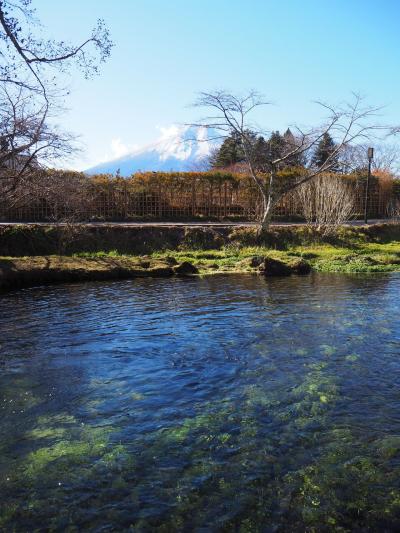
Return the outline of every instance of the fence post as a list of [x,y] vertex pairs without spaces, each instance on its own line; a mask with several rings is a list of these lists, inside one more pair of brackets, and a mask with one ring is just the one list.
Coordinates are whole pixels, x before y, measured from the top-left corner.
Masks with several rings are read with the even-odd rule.
[[224,218],[226,218],[227,214],[227,182],[225,179],[224,184]]
[[161,219],[162,217],[162,200],[161,193],[162,189],[161,184],[160,182],[158,185],[158,215]]
[[128,200],[127,183],[125,179],[124,184],[124,220],[126,221],[128,217]]
[[196,178],[193,178],[192,183],[192,215],[194,218],[196,211]]

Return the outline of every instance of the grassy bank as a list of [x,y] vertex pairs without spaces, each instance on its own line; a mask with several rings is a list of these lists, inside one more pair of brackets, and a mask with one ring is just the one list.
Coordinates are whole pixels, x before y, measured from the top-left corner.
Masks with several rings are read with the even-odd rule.
[[[106,228],[108,232],[116,231],[115,248],[106,245],[104,250],[91,249],[101,246],[95,231],[95,246],[89,246],[82,251],[83,234],[70,243],[70,248],[63,255],[49,254],[32,254],[27,250],[18,257],[0,252],[0,289],[6,290],[26,286],[58,282],[115,279],[142,277],[162,277],[178,275],[208,275],[238,273],[249,273],[269,275],[276,275],[265,262],[276,261],[284,268],[283,273],[304,273],[310,269],[321,272],[343,272],[347,273],[400,271],[400,225],[385,224],[377,226],[340,228],[334,236],[324,237],[308,227],[275,227],[259,240],[253,228],[150,228],[123,228],[123,239],[118,239],[120,229]],[[36,232],[43,236],[43,228],[16,228],[11,233],[18,236],[14,242],[7,236],[9,245],[18,248],[21,236],[19,232],[28,231],[33,239],[31,250],[35,245]],[[130,237],[130,248],[140,252],[128,253],[124,252],[127,242],[126,229],[134,230]]]
[[260,247],[285,251],[300,246],[330,245],[348,248],[357,248],[368,243],[384,244],[396,241],[400,243],[400,224],[382,224],[370,226],[342,227],[334,235],[323,236],[314,229],[306,226],[273,226],[259,238],[254,227],[238,226],[234,227],[168,226],[126,226],[114,224],[98,226],[89,224],[68,226],[52,225],[22,225],[0,226],[0,256],[20,257],[25,256],[64,255],[70,256],[74,254],[84,253],[115,252],[121,255],[146,255],[160,252],[190,250],[221,250],[228,247],[242,248],[247,247]]
[[87,258],[60,256],[36,256],[38,257],[0,258],[0,292],[24,287],[62,282],[73,282],[144,277],[168,277],[178,274],[169,263],[157,260],[143,261],[138,258],[110,257],[97,257]]
[[[172,257],[179,261],[189,261],[196,265],[201,273],[220,272],[252,272],[258,270],[254,265],[254,258],[261,257],[270,257],[290,265],[300,258],[308,262],[314,271],[325,272],[342,272],[346,273],[400,271],[400,241],[386,244],[369,244],[356,249],[348,247],[340,247],[328,245],[304,246],[294,246],[284,251],[262,247],[246,247],[239,249],[228,248],[220,250],[171,252]],[[155,259],[161,258],[162,254],[155,254],[151,257]]]

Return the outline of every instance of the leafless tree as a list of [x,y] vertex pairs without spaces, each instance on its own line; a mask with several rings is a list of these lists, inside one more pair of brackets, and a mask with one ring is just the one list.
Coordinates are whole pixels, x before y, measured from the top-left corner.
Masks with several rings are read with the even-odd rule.
[[322,234],[327,235],[335,231],[338,226],[349,220],[355,215],[356,207],[356,185],[337,175],[330,175],[322,174],[296,188],[294,192],[295,199],[299,206],[307,222],[311,225],[315,224],[317,228]]
[[27,180],[41,174],[43,169],[50,165],[55,160],[65,157],[77,148],[74,136],[50,125],[49,119],[55,111],[49,102],[32,99],[30,92],[23,87],[10,87],[4,83],[0,87],[0,185],[3,199],[21,189]]
[[48,220],[67,223],[68,221],[75,222],[87,220],[90,216],[91,208],[93,200],[93,192],[90,181],[84,174],[73,171],[61,171],[53,169],[42,170],[40,175],[35,175],[26,188],[33,200],[38,199],[49,206]]
[[0,0],[0,186],[3,199],[7,194],[15,195],[17,190],[21,192],[22,186],[28,178],[36,179],[50,163],[68,155],[76,146],[73,136],[53,126],[55,114],[62,108],[62,100],[66,92],[60,84],[73,64],[82,70],[85,77],[90,77],[98,72],[99,65],[109,57],[112,45],[107,28],[102,20],[98,20],[96,26],[86,40],[76,45],[70,44],[64,40],[56,41],[40,37],[40,24],[31,0]]
[[70,44],[64,40],[56,41],[40,37],[38,30],[40,23],[32,6],[32,0],[0,0],[0,81],[10,85],[21,87],[47,100],[56,84],[57,78],[54,71],[66,72],[73,62],[81,69],[86,77],[97,73],[99,64],[105,61],[110,54],[112,43],[109,36],[109,32],[103,20],[98,20],[96,25],[87,39],[76,45]]
[[[372,161],[372,171],[382,171],[390,173],[394,176],[398,175],[400,171],[400,148],[394,144],[381,142],[379,143],[374,143],[374,157]],[[366,170],[368,166],[367,152],[368,148],[368,144],[360,144],[358,145],[348,146],[343,150],[340,161],[341,167],[344,173],[348,173],[353,171]]]
[[[282,156],[275,159],[269,157],[261,166],[257,164],[256,155],[254,149],[254,135],[265,135],[265,132],[250,121],[250,115],[257,109],[269,104],[258,92],[252,91],[242,97],[223,91],[217,91],[212,93],[202,92],[194,106],[208,109],[210,114],[202,119],[195,125],[217,130],[224,136],[235,134],[240,138],[249,172],[257,186],[263,202],[260,232],[269,226],[274,209],[285,195],[316,177],[331,170],[337,163],[337,159],[348,146],[358,142],[365,142],[375,132],[383,127],[370,121],[375,120],[380,108],[364,107],[362,98],[355,94],[350,102],[335,107],[321,102],[317,102],[327,113],[327,119],[318,127],[305,130],[297,126],[291,126],[295,141]],[[335,148],[323,164],[317,167],[310,165],[298,171],[297,175],[287,180],[280,180],[277,175],[282,164],[295,156],[308,155],[317,145],[325,133],[329,133],[336,141]],[[267,183],[264,174],[268,174]]]
[[390,220],[396,223],[400,222],[400,198],[391,196],[390,201],[389,200],[387,207],[387,214]]

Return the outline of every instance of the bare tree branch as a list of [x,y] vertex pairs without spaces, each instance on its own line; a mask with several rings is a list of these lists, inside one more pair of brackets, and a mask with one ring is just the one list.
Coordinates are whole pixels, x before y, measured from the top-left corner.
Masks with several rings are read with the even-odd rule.
[[[262,131],[249,121],[249,115],[254,111],[269,104],[258,92],[252,91],[243,96],[238,96],[222,90],[210,93],[201,92],[194,106],[212,110],[212,114],[204,117],[195,124],[222,132],[226,136],[233,133],[240,139],[249,171],[263,199],[263,215],[259,228],[264,229],[269,225],[274,209],[282,198],[285,195],[322,174],[333,170],[340,155],[354,143],[368,139],[378,132],[386,132],[388,128],[372,121],[382,108],[363,105],[363,97],[354,93],[351,100],[340,106],[335,106],[322,102],[317,103],[327,114],[327,118],[320,126],[303,131],[300,127],[295,126],[297,136],[294,145],[289,147],[284,153],[277,158],[270,157],[266,153],[266,164],[261,168],[257,163],[253,149],[254,137],[262,135]],[[316,166],[311,164],[298,171],[298,175],[287,181],[278,180],[277,174],[281,165],[297,155],[307,156],[327,133],[334,137],[335,147],[323,163]]]

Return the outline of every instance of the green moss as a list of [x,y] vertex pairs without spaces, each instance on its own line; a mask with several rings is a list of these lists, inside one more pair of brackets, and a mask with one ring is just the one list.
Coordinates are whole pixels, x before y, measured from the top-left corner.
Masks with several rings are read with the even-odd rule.
[[336,351],[336,349],[334,346],[326,345],[328,344],[324,344],[320,346],[320,347],[322,351],[323,355],[328,356],[328,357],[334,355]]
[[137,393],[132,393],[131,396],[132,400],[137,401],[143,400],[144,399],[144,395],[140,393],[139,393],[135,392]]
[[117,462],[127,459],[128,455],[127,451],[125,446],[124,446],[120,444],[113,446],[111,450],[107,452],[102,455],[102,461],[108,464],[109,465],[113,465]]
[[400,436],[389,436],[380,440],[376,445],[378,452],[383,458],[388,459],[392,458],[400,454]]
[[10,528],[10,523],[16,514],[20,506],[20,502],[7,502],[7,505],[0,504],[0,526],[3,531],[13,531]]
[[25,437],[37,442],[41,445],[26,456],[21,468],[23,475],[33,480],[44,473],[51,474],[48,470],[50,465],[57,464],[54,474],[64,471],[73,466],[88,463],[91,458],[103,456],[106,452],[109,438],[112,428],[100,428],[79,424],[75,418],[65,413],[53,416],[39,417],[35,427],[27,433]]
[[302,356],[306,356],[308,352],[308,350],[304,348],[299,348],[297,349],[296,349],[294,353],[297,355]]
[[360,356],[356,354],[351,354],[345,357],[346,361],[352,362],[356,362],[359,358]]
[[92,455],[94,451],[90,443],[77,441],[78,442],[62,441],[51,446],[40,448],[27,456],[26,461],[25,474],[29,477],[36,477],[46,469],[52,462],[64,457],[67,458],[68,469],[72,464],[78,464],[87,461],[88,456]]
[[38,427],[26,433],[26,437],[33,440],[40,439],[49,439],[62,438],[65,434],[67,429],[58,427],[56,428],[44,428]]

